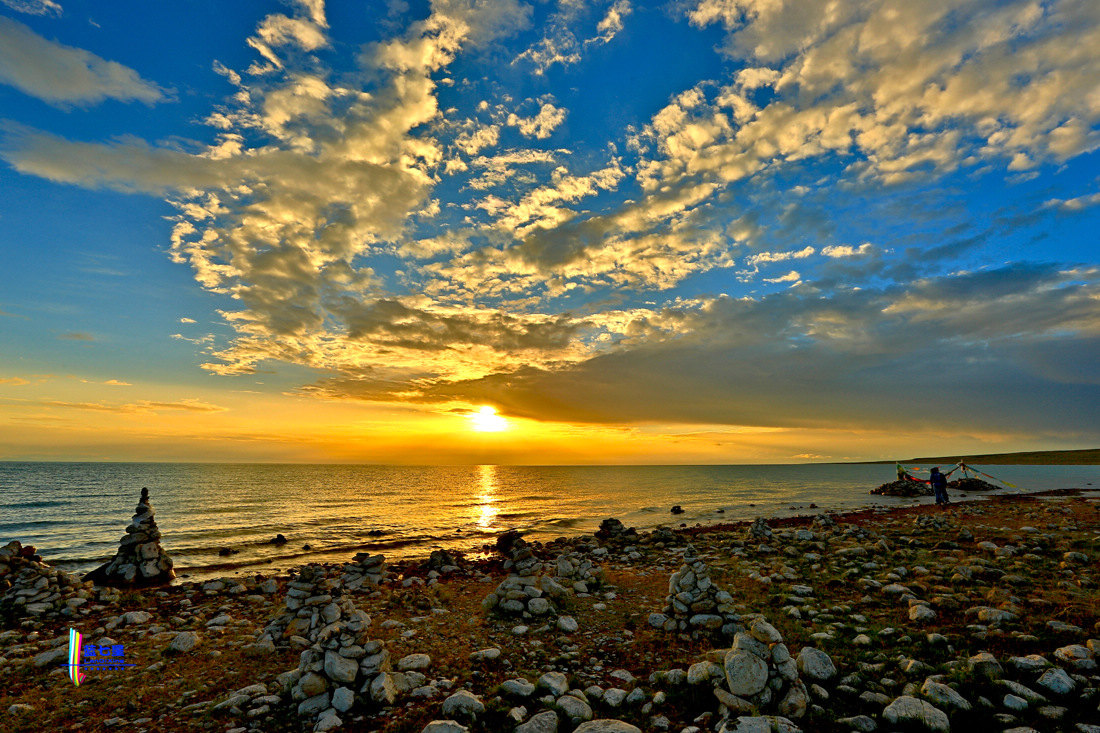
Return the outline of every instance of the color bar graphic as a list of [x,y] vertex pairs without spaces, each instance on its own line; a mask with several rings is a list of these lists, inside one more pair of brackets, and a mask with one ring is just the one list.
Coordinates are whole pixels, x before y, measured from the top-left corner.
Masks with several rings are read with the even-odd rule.
[[74,629],[70,628],[69,655],[69,674],[75,686],[79,686],[86,676],[80,669],[82,642],[82,635]]

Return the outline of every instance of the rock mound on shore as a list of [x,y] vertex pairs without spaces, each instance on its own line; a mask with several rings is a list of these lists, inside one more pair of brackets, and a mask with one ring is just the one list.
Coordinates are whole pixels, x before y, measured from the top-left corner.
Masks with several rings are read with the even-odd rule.
[[907,497],[932,496],[934,492],[931,486],[922,482],[906,480],[899,480],[892,482],[883,484],[868,493],[875,495]]
[[107,586],[124,587],[161,585],[169,583],[176,577],[170,555],[160,545],[161,533],[156,524],[147,488],[142,488],[138,504],[131,522],[126,528],[126,533],[120,540],[120,545],[113,559],[85,575],[84,580]]
[[0,614],[36,616],[62,615],[71,616],[92,597],[92,583],[83,583],[78,576],[57,569],[42,561],[32,546],[24,546],[18,541],[13,540],[0,549]]

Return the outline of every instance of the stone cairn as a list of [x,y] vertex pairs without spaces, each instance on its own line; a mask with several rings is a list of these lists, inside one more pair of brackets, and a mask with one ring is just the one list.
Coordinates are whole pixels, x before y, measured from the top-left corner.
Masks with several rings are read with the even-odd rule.
[[71,616],[92,597],[92,583],[83,583],[78,576],[56,569],[41,561],[33,546],[24,546],[13,540],[0,549],[0,614],[39,616],[61,615]]
[[603,584],[603,576],[602,569],[587,556],[579,552],[573,552],[559,555],[554,563],[555,579],[558,583],[571,588],[576,594],[587,594],[600,588]]
[[377,587],[386,580],[386,569],[385,556],[381,554],[373,555],[367,552],[362,552],[355,555],[352,562],[346,565],[342,581],[343,587],[348,590],[357,590],[366,585]]
[[699,558],[693,545],[689,544],[685,548],[682,566],[670,576],[669,593],[663,613],[650,614],[648,622],[651,626],[673,632],[690,633],[694,638],[719,632],[730,638],[744,629],[739,614],[734,611],[734,598],[711,581],[707,564]]
[[773,531],[763,518],[758,517],[752,523],[748,530],[749,535],[751,539],[762,542],[768,542],[772,537]]
[[600,540],[604,542],[613,542],[636,538],[637,532],[635,528],[626,528],[620,520],[616,518],[609,518],[602,521],[595,535]]
[[175,576],[172,559],[159,544],[161,534],[155,522],[147,488],[142,488],[138,504],[131,522],[126,528],[126,534],[120,540],[120,545],[113,559],[87,574],[83,580],[90,580],[100,585],[120,587],[159,585],[169,583]]
[[481,603],[486,612],[496,612],[504,615],[528,617],[533,616],[537,617],[546,616],[554,611],[554,606],[544,588],[548,586],[554,590],[561,587],[549,578],[541,575],[542,564],[534,555],[529,544],[517,535],[510,537],[506,546],[509,558],[503,566],[511,572]]
[[462,553],[444,549],[436,549],[431,552],[426,566],[428,571],[435,571],[443,575],[460,572],[462,569],[463,558]]
[[779,631],[760,615],[745,616],[749,630],[735,634],[732,648],[709,653],[708,660],[692,665],[688,672],[688,681],[697,685],[709,680],[714,686],[714,693],[721,705],[723,716],[759,713],[770,713],[794,719],[804,716],[810,701],[809,692],[799,673],[804,673],[814,681],[824,681],[836,675],[836,669],[828,655],[813,648],[804,648],[796,659],[791,656]]
[[263,636],[272,642],[287,638],[303,648],[298,668],[279,676],[284,687],[297,704],[298,716],[315,720],[315,731],[328,730],[341,724],[338,714],[347,712],[359,701],[370,701],[379,705],[393,705],[399,692],[410,688],[414,681],[392,673],[392,663],[383,641],[370,638],[371,617],[348,599],[336,599],[325,591],[335,589],[336,583],[314,568],[307,565],[289,582],[285,612],[264,629]]

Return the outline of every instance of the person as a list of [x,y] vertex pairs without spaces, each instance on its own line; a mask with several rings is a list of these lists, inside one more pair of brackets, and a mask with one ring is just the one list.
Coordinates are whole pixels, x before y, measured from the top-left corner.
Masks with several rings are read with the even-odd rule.
[[930,478],[929,482],[934,490],[936,504],[946,504],[950,502],[947,495],[947,477],[939,471],[939,467],[933,467],[930,472]]

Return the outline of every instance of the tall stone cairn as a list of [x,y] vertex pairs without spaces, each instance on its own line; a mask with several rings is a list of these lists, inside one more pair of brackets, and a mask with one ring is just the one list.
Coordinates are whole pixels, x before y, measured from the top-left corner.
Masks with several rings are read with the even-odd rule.
[[131,522],[126,528],[126,533],[120,540],[120,545],[113,559],[83,577],[97,584],[118,587],[143,586],[167,584],[175,577],[172,559],[160,545],[161,534],[156,524],[147,488],[142,488],[138,504]]
[[544,586],[548,585],[555,590],[560,590],[561,586],[541,574],[542,564],[535,556],[527,542],[520,537],[511,538],[508,552],[510,559],[504,564],[511,572],[482,602],[483,608],[489,612],[495,611],[504,615],[521,616],[525,618],[546,616],[554,611],[554,606]]
[[317,732],[341,725],[339,715],[362,703],[383,706],[394,704],[398,695],[424,683],[423,674],[394,672],[384,641],[370,638],[371,617],[348,598],[336,599],[326,591],[335,589],[336,583],[308,565],[289,584],[285,611],[262,631],[261,644],[286,638],[304,648],[297,668],[278,677],[295,704],[300,718],[314,720]]
[[650,614],[648,621],[651,626],[673,632],[690,633],[694,638],[720,632],[728,637],[744,630],[740,617],[733,607],[734,599],[728,592],[719,588],[709,577],[709,567],[697,554],[694,546],[689,544],[684,550],[684,564],[670,576],[669,593],[663,613]]

